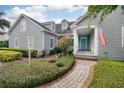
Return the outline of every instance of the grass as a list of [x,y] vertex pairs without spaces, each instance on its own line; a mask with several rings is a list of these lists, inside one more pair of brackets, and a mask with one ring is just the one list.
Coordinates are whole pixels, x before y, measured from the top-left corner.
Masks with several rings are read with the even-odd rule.
[[123,88],[124,86],[124,61],[112,60],[102,59],[100,63],[96,65],[95,66],[94,76],[92,81],[90,87],[97,88]]
[[[53,80],[59,77],[68,71],[72,66],[74,62],[73,57],[71,56],[66,56],[59,58],[55,63],[51,63],[47,61],[43,61],[33,62],[31,63],[31,67],[28,66],[28,62],[11,62],[0,64],[0,87],[35,87],[37,86]],[[63,63],[64,65],[64,67],[60,67],[62,68],[56,66],[57,63]]]

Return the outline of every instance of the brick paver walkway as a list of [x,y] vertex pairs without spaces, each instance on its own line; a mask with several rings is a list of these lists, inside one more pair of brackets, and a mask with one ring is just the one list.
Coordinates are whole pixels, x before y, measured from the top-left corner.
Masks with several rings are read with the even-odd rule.
[[95,65],[96,62],[94,61],[81,60],[77,60],[72,70],[67,73],[65,73],[67,74],[58,79],[53,81],[53,82],[48,83],[44,85],[39,86],[39,89],[41,87],[42,88],[46,87],[51,88],[79,88],[84,85],[87,79],[88,79],[90,68],[91,66]]

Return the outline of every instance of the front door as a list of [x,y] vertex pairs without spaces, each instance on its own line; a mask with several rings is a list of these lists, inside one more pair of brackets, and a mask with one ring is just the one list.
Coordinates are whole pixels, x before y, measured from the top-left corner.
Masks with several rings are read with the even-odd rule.
[[87,37],[80,37],[80,50],[87,50]]

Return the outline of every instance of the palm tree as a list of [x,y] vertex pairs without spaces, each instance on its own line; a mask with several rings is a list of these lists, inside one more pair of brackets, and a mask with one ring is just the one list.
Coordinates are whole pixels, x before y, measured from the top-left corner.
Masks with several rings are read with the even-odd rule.
[[0,28],[4,30],[6,28],[4,27],[9,28],[10,26],[10,22],[7,20],[1,17],[6,14],[2,13],[4,12],[0,12]]

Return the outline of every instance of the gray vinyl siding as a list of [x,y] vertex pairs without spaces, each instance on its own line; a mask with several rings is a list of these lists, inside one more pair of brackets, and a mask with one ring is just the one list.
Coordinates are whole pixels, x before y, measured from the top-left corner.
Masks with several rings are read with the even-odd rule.
[[39,28],[35,25],[33,25],[35,24],[26,19],[26,31],[21,32],[19,28],[20,27],[20,23],[22,21],[19,21],[19,23],[18,23],[10,34],[9,45],[10,48],[15,48],[14,45],[14,38],[17,37],[19,38],[19,48],[27,49],[28,47],[28,36],[33,36],[34,40],[34,49],[38,50],[40,52],[42,49],[43,51],[43,34],[42,29]]
[[[122,26],[124,23],[124,14],[122,14],[122,11],[119,7],[118,9],[104,19],[104,21],[102,25],[102,28],[105,33],[107,40],[107,44],[106,48],[104,48],[101,46],[100,37],[99,40],[99,55],[103,57],[107,56],[111,58],[115,58],[124,59],[124,48],[122,48]],[[104,51],[109,53],[107,54],[109,55],[104,54]]]
[[53,35],[47,32],[44,33],[44,37],[45,43],[44,41],[45,45],[45,48],[44,46],[45,50],[51,50],[50,45],[50,39],[53,38],[54,40],[54,44],[56,48],[57,44],[57,39],[58,39],[56,35]]
[[[104,57],[106,56],[105,53],[106,52],[109,54],[107,55],[109,58],[113,58],[124,59],[124,48],[122,48],[122,25],[124,25],[124,14],[122,14],[122,11],[119,6],[116,10],[117,11],[112,12],[112,14],[109,14],[109,15],[105,17],[104,21],[102,23],[102,27],[101,25],[103,32],[104,30],[105,35],[107,39],[107,46],[105,47],[104,48],[101,44],[100,37],[98,37],[98,54],[100,57]],[[97,26],[99,22],[99,18],[92,19],[90,18],[86,18],[86,19],[82,21],[78,24],[77,25],[77,26],[81,26],[96,25]]]
[[99,22],[98,20],[99,20],[98,16],[97,18],[86,18],[78,23],[77,26],[78,27],[83,26],[96,25],[97,26]]

